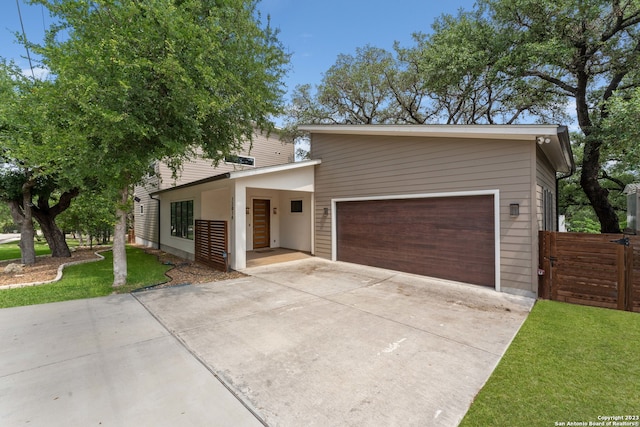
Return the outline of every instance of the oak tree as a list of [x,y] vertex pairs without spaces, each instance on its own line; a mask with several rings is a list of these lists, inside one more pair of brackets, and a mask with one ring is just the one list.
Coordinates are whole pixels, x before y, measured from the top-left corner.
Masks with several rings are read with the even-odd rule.
[[261,22],[254,0],[159,0],[137,1],[97,0],[33,0],[48,8],[58,24],[48,33],[44,45],[36,50],[55,79],[61,123],[58,129],[66,145],[75,144],[74,154],[93,161],[85,171],[106,187],[119,189],[115,198],[116,216],[113,247],[114,287],[126,283],[127,271],[125,244],[129,189],[147,174],[152,161],[161,160],[176,168],[199,147],[207,157],[218,161],[253,136],[254,127],[269,129],[271,117],[280,111],[283,90],[281,81],[288,58],[272,29]]

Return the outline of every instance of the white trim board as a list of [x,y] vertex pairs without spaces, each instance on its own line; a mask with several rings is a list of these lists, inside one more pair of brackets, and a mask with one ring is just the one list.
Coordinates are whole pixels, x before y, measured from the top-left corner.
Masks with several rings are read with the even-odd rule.
[[335,198],[331,199],[331,257],[332,261],[337,261],[336,204],[340,202],[385,200],[408,199],[431,198],[454,197],[474,196],[483,195],[492,195],[494,202],[494,252],[495,290],[501,292],[500,255],[500,201],[498,188],[490,190],[463,191],[455,192],[427,193],[388,195],[358,197],[342,198]]

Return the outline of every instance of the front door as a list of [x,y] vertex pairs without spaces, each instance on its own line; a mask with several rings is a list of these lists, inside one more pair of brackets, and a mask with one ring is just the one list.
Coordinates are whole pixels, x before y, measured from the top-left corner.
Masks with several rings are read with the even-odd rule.
[[253,249],[267,248],[270,247],[270,201],[261,199],[253,199]]

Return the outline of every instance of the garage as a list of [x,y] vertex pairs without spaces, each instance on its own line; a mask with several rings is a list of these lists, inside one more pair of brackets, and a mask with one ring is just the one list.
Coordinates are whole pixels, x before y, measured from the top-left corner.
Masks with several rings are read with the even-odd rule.
[[491,287],[495,287],[495,244],[494,195],[472,195],[449,197],[425,197],[366,200],[344,200],[335,202],[336,226],[336,256],[337,260]]

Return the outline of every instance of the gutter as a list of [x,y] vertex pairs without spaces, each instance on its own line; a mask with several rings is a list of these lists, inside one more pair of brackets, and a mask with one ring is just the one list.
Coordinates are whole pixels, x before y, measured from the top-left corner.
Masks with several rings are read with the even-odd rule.
[[566,159],[570,167],[568,172],[563,175],[556,177],[555,188],[556,197],[555,198],[556,220],[556,230],[554,231],[559,231],[559,181],[571,177],[576,171],[576,165],[574,160],[569,138],[568,132],[568,128],[565,126],[560,126],[558,131],[559,141],[564,150],[563,150],[566,154]]

